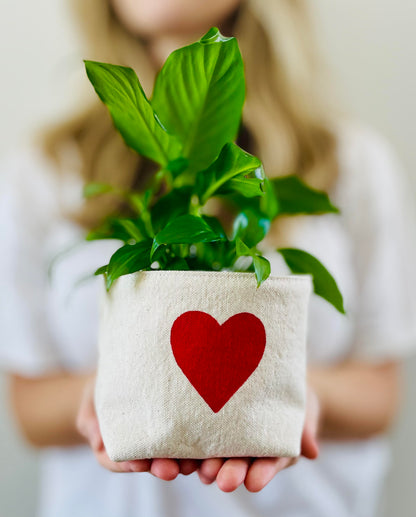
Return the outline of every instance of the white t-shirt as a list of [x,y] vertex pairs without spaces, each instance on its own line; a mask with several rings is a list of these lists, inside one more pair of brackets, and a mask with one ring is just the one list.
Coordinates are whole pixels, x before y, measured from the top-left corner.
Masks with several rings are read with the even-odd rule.
[[[415,348],[416,334],[414,220],[411,198],[402,173],[388,147],[381,138],[361,127],[345,126],[339,134],[339,178],[331,198],[343,213],[303,218],[293,235],[293,244],[317,255],[334,275],[344,296],[348,316],[341,316],[325,301],[313,295],[310,306],[308,354],[310,364],[334,364],[348,357],[373,362],[404,357]],[[32,149],[7,159],[2,166],[0,188],[1,249],[0,264],[2,293],[0,299],[0,364],[6,370],[36,377],[60,367],[76,372],[92,369],[96,363],[97,301],[101,278],[78,282],[106,262],[119,243],[113,241],[83,242],[83,231],[62,217],[62,210],[73,208],[81,200],[81,182],[74,176],[60,176],[38,151]],[[279,515],[291,517],[370,517],[373,513],[388,463],[389,451],[385,436],[365,440],[322,442],[320,456],[315,462],[301,458],[297,465],[282,472],[259,494],[250,494],[243,487],[231,494],[222,493],[215,485],[203,486],[195,474],[167,483],[147,474],[115,474],[100,468],[88,446],[48,449],[41,453],[42,484],[39,517],[268,517]],[[276,252],[268,251],[273,275],[286,271]],[[55,260],[48,280],[48,267],[52,258],[64,250]]]

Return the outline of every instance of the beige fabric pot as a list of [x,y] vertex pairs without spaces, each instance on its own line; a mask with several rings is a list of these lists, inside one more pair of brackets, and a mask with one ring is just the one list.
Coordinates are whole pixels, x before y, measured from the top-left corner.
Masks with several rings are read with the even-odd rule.
[[298,456],[304,419],[305,399],[305,349],[308,302],[311,290],[311,278],[307,276],[270,277],[257,289],[254,273],[179,271],[148,271],[120,277],[102,300],[99,335],[99,355],[95,401],[100,428],[108,455],[114,461],[161,457],[177,458]]

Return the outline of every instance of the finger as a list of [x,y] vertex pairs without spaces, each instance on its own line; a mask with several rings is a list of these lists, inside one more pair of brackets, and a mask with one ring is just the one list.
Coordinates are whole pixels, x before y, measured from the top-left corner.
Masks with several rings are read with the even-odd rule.
[[91,414],[82,406],[79,410],[77,415],[75,424],[77,430],[80,434],[82,436],[87,439],[88,439],[89,433],[88,434],[91,418]]
[[210,484],[214,482],[216,478],[218,473],[224,462],[223,458],[208,458],[210,459],[203,460],[198,470],[198,475],[202,483],[206,484]]
[[76,427],[81,436],[87,439],[87,440],[94,449],[98,448],[102,445],[101,434],[99,430],[98,422],[95,409],[94,400],[94,394],[95,378],[93,377],[86,382],[83,393],[78,413],[76,419]]
[[216,479],[218,487],[225,492],[231,492],[237,489],[244,481],[251,462],[251,458],[233,458],[224,462],[224,463],[218,473]]
[[89,422],[88,431],[88,438],[92,449],[98,451],[104,449],[104,446],[98,420],[95,414],[94,415]]
[[248,472],[245,479],[245,485],[248,491],[253,492],[258,492],[264,488],[273,478],[277,473],[295,462],[293,458],[259,458],[254,461],[249,468]]
[[319,454],[319,448],[315,433],[309,429],[305,425],[304,431],[302,437],[301,448],[301,452],[302,456],[312,460],[317,458]]
[[308,391],[307,409],[301,444],[301,454],[309,459],[316,459],[319,454],[319,449],[317,436],[318,434],[319,418],[320,410],[318,398],[312,390]]
[[189,475],[198,469],[200,462],[199,460],[187,459],[181,459],[183,460],[179,460],[179,463],[180,473],[186,476]]
[[96,453],[95,456],[99,464],[106,469],[111,471],[114,472],[123,472],[123,465],[120,463],[112,462],[108,457],[104,450],[103,452]]
[[166,481],[170,481],[176,478],[179,473],[179,465],[177,460],[173,459],[164,459],[158,458],[153,460],[150,468],[150,472],[155,476],[161,479]]
[[151,460],[146,459],[144,460],[138,460],[119,462],[115,462],[110,459],[104,449],[103,451],[95,454],[99,464],[108,470],[119,473],[144,472],[149,472],[151,464]]
[[124,462],[129,469],[130,472],[136,472],[140,473],[145,472],[149,472],[150,470],[152,461],[149,459],[145,459],[143,460],[133,460],[125,462]]
[[98,420],[95,414],[86,419],[85,419],[78,424],[78,421],[77,424],[78,430],[83,437],[87,440],[94,452],[99,451],[104,449],[104,446],[99,426]]
[[95,378],[90,378],[85,384],[81,398],[79,412],[77,416],[77,420],[81,415],[81,419],[88,419],[90,416],[95,414],[94,394]]
[[102,448],[102,440],[98,425],[93,420],[84,421],[79,423],[77,421],[77,429],[80,434],[84,437],[94,451]]

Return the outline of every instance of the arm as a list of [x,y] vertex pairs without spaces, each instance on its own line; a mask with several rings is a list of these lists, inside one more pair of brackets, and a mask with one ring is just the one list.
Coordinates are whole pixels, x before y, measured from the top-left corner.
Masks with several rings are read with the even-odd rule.
[[[138,460],[130,462],[114,463],[109,460],[102,443],[94,408],[92,394],[95,376],[64,375],[30,380],[17,376],[12,376],[12,399],[18,419],[25,435],[36,446],[67,445],[88,441],[101,465],[117,472],[145,471],[149,470],[156,476],[166,480],[175,478],[179,472],[189,474],[197,469],[202,482],[207,484],[217,481],[221,489],[227,492],[235,490],[243,481],[249,491],[258,492],[281,470],[296,462],[292,458],[262,458],[252,462],[245,458],[235,458],[225,461],[219,458],[214,458],[200,462],[189,460],[176,461],[158,459],[151,462]],[[355,363],[346,363],[342,365],[310,370],[309,377],[310,390],[308,400],[306,421],[302,441],[302,455],[312,459],[317,456],[316,433],[319,417],[320,437],[346,438],[367,437],[385,430],[390,423],[397,406],[398,380],[398,369],[395,362],[379,366]]]
[[81,400],[85,384],[89,377],[89,374],[79,375],[60,372],[55,374],[36,378],[30,378],[11,373],[9,379],[10,395],[15,417],[24,436],[29,443],[36,447],[59,446],[66,446],[85,443],[85,440],[76,428],[76,417]]
[[378,365],[361,362],[347,361],[338,365],[327,367],[311,368],[308,375],[310,384],[317,394],[321,407],[320,430],[320,438],[341,439],[364,439],[386,431],[393,421],[399,404],[400,386],[400,371],[399,364],[393,361],[381,363]]
[[[80,375],[60,373],[52,376],[36,378],[28,378],[17,375],[10,375],[11,398],[17,420],[26,439],[33,445],[38,447],[55,446],[65,446],[88,442],[98,462],[107,469],[116,472],[142,472],[149,471],[155,476],[165,480],[172,480],[180,473],[187,475],[197,470],[202,482],[209,484],[216,480],[221,489],[227,492],[233,491],[244,482],[248,490],[255,492],[260,490],[281,470],[296,462],[296,458],[262,458],[258,459],[234,458],[227,460],[220,458],[214,458],[202,461],[165,459],[139,460],[120,462],[112,462],[107,456],[99,429],[93,399],[93,393],[95,382],[95,374]],[[308,398],[307,416],[302,441],[302,454],[310,458],[317,457],[316,432],[319,410],[319,406],[315,395],[311,392]]]
[[[86,443],[90,444],[96,457],[100,464],[109,470],[117,472],[142,472],[150,470],[149,460],[116,463],[109,460],[104,448],[95,414],[93,399],[93,389],[95,382],[95,373],[85,374],[75,374],[60,372],[53,375],[31,378],[10,374],[10,394],[12,404],[17,421],[24,436],[31,445],[37,447],[60,446],[68,446]],[[162,463],[161,476],[169,477],[169,464],[165,469]]]
[[[309,370],[309,383],[317,395],[321,407],[320,428],[320,437],[344,439],[355,438],[365,438],[384,431],[389,427],[397,410],[400,390],[399,366],[395,361],[376,365],[354,362],[346,362],[336,366],[313,368]],[[36,446],[71,445],[86,441],[76,428],[76,419],[85,385],[92,375],[61,374],[33,379],[12,374],[10,383],[12,402],[16,416],[24,435],[29,442]]]

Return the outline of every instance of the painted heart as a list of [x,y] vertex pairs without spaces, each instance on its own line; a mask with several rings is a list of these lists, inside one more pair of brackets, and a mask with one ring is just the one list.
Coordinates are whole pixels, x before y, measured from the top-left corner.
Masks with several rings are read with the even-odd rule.
[[221,325],[210,315],[201,311],[188,311],[177,318],[171,329],[171,343],[173,354],[178,365],[195,389],[215,413],[219,411],[235,393],[247,380],[256,369],[264,353],[266,340],[266,335],[264,326],[260,319],[250,313],[240,313],[233,316]]

